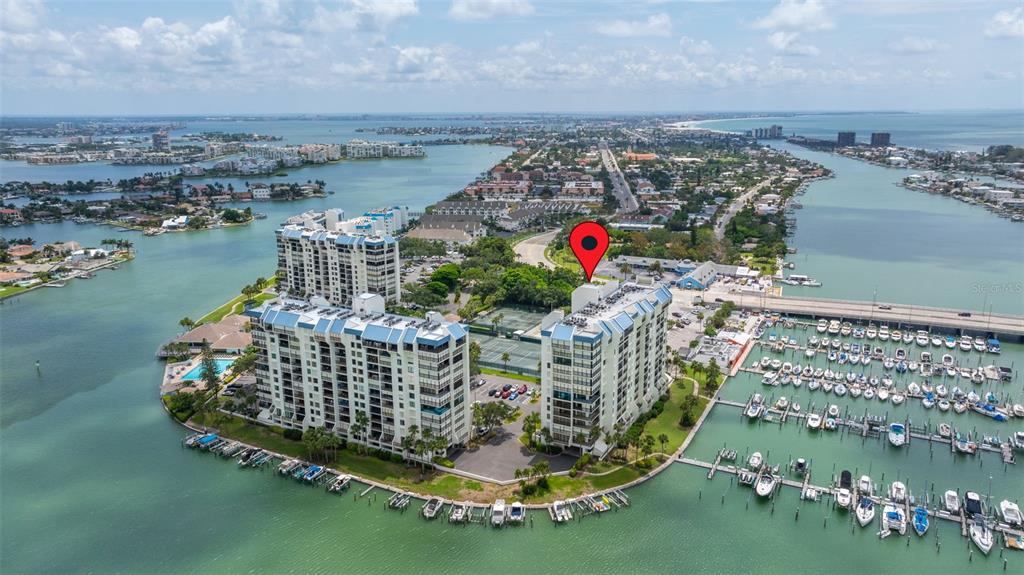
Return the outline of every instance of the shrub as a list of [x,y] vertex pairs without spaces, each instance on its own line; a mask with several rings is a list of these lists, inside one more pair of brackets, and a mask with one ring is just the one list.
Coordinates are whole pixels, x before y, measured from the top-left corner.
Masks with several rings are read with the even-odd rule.
[[450,468],[454,468],[455,466],[454,462],[449,459],[440,456],[436,456],[432,459],[434,463],[443,467]]
[[569,476],[572,478],[576,478],[578,474],[577,469],[574,467],[569,470]]
[[545,475],[537,479],[536,485],[538,489],[548,490],[550,488],[548,479]]
[[286,439],[297,441],[301,441],[303,433],[301,430],[288,428],[289,429],[284,429],[282,436]]
[[590,463],[591,459],[591,453],[583,453],[574,465],[576,468],[581,470],[585,468]]
[[401,454],[396,453],[392,453],[390,457],[391,462],[394,463],[398,464],[403,463],[404,459]]
[[531,483],[529,483],[522,486],[521,490],[522,496],[527,496],[534,495],[537,491],[537,486]]

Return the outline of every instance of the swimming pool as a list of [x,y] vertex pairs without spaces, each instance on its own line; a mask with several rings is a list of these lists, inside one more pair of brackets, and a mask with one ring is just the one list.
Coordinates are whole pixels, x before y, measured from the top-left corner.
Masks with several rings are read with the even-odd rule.
[[[201,363],[186,373],[182,380],[187,381],[192,381],[201,379],[202,369]],[[233,363],[234,359],[215,359],[217,376],[219,376]]]

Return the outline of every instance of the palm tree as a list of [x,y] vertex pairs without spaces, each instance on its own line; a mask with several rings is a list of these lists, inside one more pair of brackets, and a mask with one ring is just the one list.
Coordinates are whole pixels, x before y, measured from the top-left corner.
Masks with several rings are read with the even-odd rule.
[[504,364],[506,373],[508,370],[508,362],[509,362],[511,358],[509,352],[503,352],[501,358]]
[[258,295],[260,291],[258,288],[251,284],[245,286],[241,291],[242,295],[245,296],[246,303],[251,303],[256,295]]
[[669,440],[669,437],[664,433],[658,435],[657,441],[661,444],[661,450],[664,455],[665,452],[665,446]]
[[265,277],[259,277],[255,280],[254,284],[257,289],[262,290],[268,285],[268,281]]
[[583,446],[585,444],[586,440],[586,435],[581,431],[575,435],[574,440],[579,446]]
[[619,267],[619,270],[622,275],[622,279],[625,280],[628,274],[631,270],[631,266],[627,263],[623,262]]
[[183,327],[186,332],[190,331],[196,326],[196,322],[190,318],[191,317],[186,316],[179,321],[179,325]]
[[402,438],[401,443],[404,454],[413,450],[416,442],[416,437],[419,433],[419,429],[417,425],[413,424],[407,430],[406,435]]

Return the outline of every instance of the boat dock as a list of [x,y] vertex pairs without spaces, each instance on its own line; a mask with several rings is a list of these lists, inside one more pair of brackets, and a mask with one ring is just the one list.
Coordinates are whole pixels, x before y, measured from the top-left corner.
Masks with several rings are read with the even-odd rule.
[[[795,481],[782,476],[777,477],[776,490],[784,486],[796,489],[802,494],[809,488],[815,489],[818,493],[834,497],[837,490],[836,485],[824,486],[811,484],[809,468],[802,481]],[[710,470],[714,467],[715,473],[724,473],[740,477],[747,470],[737,465],[716,464],[691,458],[681,456],[676,459],[677,463]],[[931,517],[958,523],[961,528],[962,536],[967,537],[970,523],[961,509],[958,514],[952,514],[940,509],[933,509],[927,508],[927,513]],[[1004,539],[1024,537],[1024,532],[998,521],[993,521],[990,529],[1003,535]],[[853,501],[856,502],[858,496],[866,497],[872,500],[876,505],[898,504],[879,494],[865,495],[859,493],[859,486],[855,485],[855,489]],[[763,473],[771,472],[774,468],[765,463],[759,468],[757,476],[759,480]],[[909,496],[903,506],[909,510]],[[911,517],[908,510],[906,517]],[[774,491],[770,497],[774,496]]]
[[860,301],[781,296],[763,294],[729,293],[726,297],[740,308],[759,311],[771,310],[786,314],[817,318],[828,318],[869,322],[887,323],[891,326],[913,326],[919,328],[935,327],[957,333],[992,334],[1007,341],[1024,342],[1024,317],[1015,315],[999,313],[973,313],[969,311],[902,304]]

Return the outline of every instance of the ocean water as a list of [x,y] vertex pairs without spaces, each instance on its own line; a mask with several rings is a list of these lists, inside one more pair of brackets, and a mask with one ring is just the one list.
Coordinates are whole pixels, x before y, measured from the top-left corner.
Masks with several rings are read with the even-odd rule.
[[[352,214],[378,205],[401,203],[420,208],[457,189],[507,153],[505,149],[467,146],[431,148],[423,161],[349,163],[309,170],[309,178],[326,179],[336,195],[294,203],[252,204],[270,216],[246,227],[147,237],[128,232],[140,255],[135,261],[61,288],[36,291],[0,304],[0,570],[6,573],[480,573],[674,573],[691,571],[725,573],[1004,573],[1001,557],[972,554],[954,525],[934,523],[926,538],[877,540],[873,528],[854,527],[848,514],[833,511],[830,505],[800,503],[794,490],[783,490],[773,504],[761,501],[723,475],[708,482],[704,471],[678,464],[631,492],[633,507],[556,528],[543,513],[521,528],[498,530],[422,520],[415,505],[403,514],[384,510],[384,493],[353,501],[354,489],[340,498],[264,472],[239,470],[234,463],[179,447],[184,431],[167,417],[157,401],[162,365],[153,355],[159,344],[172,336],[182,315],[198,316],[236,294],[239,287],[274,268],[273,229],[284,216],[308,209],[337,206]],[[875,480],[910,477],[912,490],[954,486],[1014,499],[1021,497],[1020,469],[1002,467],[990,453],[963,461],[916,443],[899,453],[876,441],[860,444],[854,437],[812,436],[796,424],[752,426],[741,421],[736,409],[718,406],[687,454],[707,459],[724,443],[742,453],[760,449],[776,464],[801,455],[811,458],[816,482],[826,482],[836,467],[870,471]],[[109,228],[61,223],[4,230],[4,235],[31,236],[42,242],[70,238],[88,244],[119,233]],[[748,377],[730,381],[722,393],[742,399],[761,385]],[[1024,554],[1007,552],[1008,572],[1024,571]],[[979,267],[1006,263],[983,250],[974,255]],[[882,251],[857,257],[865,268],[890,256]],[[1020,346],[1006,345],[1003,357],[1019,364]],[[917,234],[912,216],[901,223],[904,235]],[[935,301],[956,307],[958,300],[939,291]],[[879,279],[879,283],[915,281],[910,275]],[[817,268],[828,290],[839,283]],[[1020,379],[1003,389],[1020,397]],[[809,205],[820,191],[815,184],[803,200]],[[967,206],[950,202],[954,217]],[[837,169],[840,180],[852,172]]]

